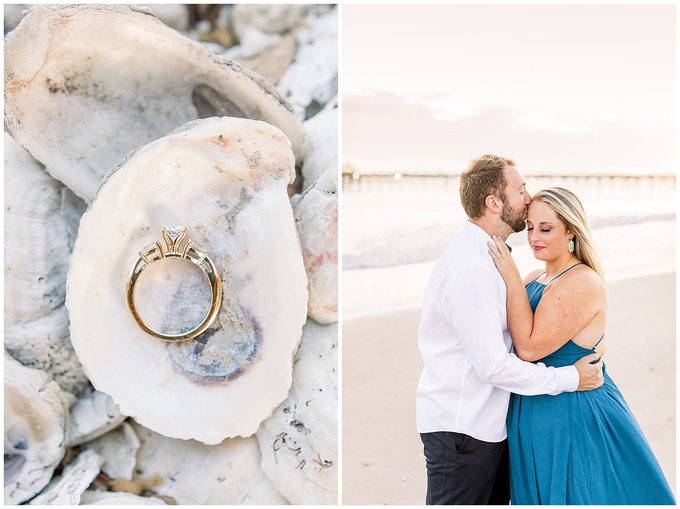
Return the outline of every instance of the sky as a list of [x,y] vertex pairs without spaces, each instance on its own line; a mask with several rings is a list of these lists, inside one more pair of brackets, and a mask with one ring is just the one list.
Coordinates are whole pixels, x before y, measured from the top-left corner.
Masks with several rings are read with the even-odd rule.
[[676,171],[676,5],[589,4],[567,5],[534,4],[522,5],[370,5],[342,5],[342,160],[362,172],[459,173],[470,159],[487,152],[514,158],[523,173],[670,173]]

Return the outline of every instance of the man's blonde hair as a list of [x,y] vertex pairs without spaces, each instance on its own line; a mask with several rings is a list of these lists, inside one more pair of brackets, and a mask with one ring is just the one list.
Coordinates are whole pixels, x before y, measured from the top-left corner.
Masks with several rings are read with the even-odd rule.
[[509,158],[492,155],[484,155],[470,161],[466,170],[460,174],[460,197],[463,208],[470,219],[479,219],[484,213],[486,196],[494,195],[502,198],[507,184],[504,171],[505,166],[514,166],[515,162]]

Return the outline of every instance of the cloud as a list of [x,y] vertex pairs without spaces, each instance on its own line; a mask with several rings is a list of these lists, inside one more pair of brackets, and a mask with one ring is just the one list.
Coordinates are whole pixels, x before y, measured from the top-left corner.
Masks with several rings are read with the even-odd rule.
[[593,134],[594,130],[593,126],[587,122],[575,120],[563,117],[534,111],[519,113],[518,120],[518,126],[530,129],[554,131],[563,133],[574,134]]
[[574,118],[540,111],[511,107],[489,106],[477,109],[468,116],[447,115],[432,106],[439,102],[374,92],[370,95],[344,97],[343,102],[343,160],[366,161],[375,167],[365,168],[358,164],[360,171],[407,171],[429,173],[456,173],[466,166],[468,160],[484,153],[494,153],[515,158],[524,173],[542,171],[571,174],[576,173],[620,172],[629,167],[645,168],[650,172],[667,172],[675,158],[675,123],[665,119],[642,125],[634,119],[623,121]]

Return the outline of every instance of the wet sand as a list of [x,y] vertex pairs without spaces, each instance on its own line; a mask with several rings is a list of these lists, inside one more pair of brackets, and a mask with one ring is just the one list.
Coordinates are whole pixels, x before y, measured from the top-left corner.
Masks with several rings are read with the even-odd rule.
[[[398,504],[419,505],[424,503],[426,484],[425,466],[420,439],[415,427],[415,392],[422,365],[417,348],[417,333],[420,317],[420,309],[409,309],[396,312],[347,319],[343,322],[342,365],[342,504]],[[605,361],[609,373],[623,394],[646,435],[674,492],[676,471],[675,463],[676,333],[676,299],[675,272],[612,281],[609,285],[609,321],[607,331],[607,350]]]

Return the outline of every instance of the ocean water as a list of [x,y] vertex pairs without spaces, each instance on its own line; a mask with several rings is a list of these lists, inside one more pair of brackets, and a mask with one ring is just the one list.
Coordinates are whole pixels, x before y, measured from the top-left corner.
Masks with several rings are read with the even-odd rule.
[[[420,305],[423,289],[436,260],[467,219],[458,199],[458,182],[456,178],[369,179],[359,182],[344,178],[342,194],[342,278],[343,316],[347,317]],[[541,188],[558,185],[573,190],[582,201],[598,248],[602,255],[606,279],[610,280],[675,270],[676,194],[675,177],[670,175],[662,178],[633,178],[608,176],[596,178],[572,177],[526,177],[527,189],[532,193]],[[508,242],[513,248],[513,256],[522,275],[541,266],[528,248],[526,233],[510,235]]]
[[[342,198],[343,238],[343,270],[349,270],[384,267],[435,260],[452,237],[460,230],[466,218],[458,197],[458,180],[454,178],[429,179],[425,178],[403,179],[399,181],[387,178],[359,184],[345,179]],[[666,178],[633,179],[606,177],[586,179],[573,177],[537,178],[527,177],[527,189],[532,192],[544,187],[558,185],[574,191],[584,204],[592,231],[610,228],[659,221],[675,222],[675,179],[670,176]],[[510,236],[510,244],[527,243],[523,233]]]

